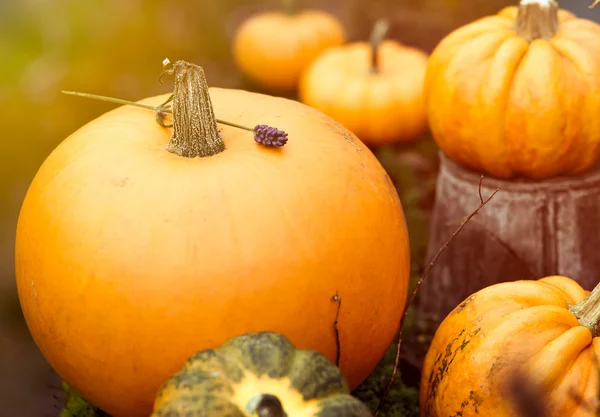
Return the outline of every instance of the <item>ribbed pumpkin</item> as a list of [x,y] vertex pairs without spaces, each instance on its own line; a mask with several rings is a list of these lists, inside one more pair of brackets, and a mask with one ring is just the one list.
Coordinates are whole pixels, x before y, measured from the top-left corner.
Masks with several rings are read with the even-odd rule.
[[576,281],[562,276],[551,276],[535,281],[519,281],[496,284],[473,294],[451,312],[438,328],[424,362],[420,391],[420,408],[423,417],[512,417],[517,415],[515,404],[507,394],[512,378],[522,378],[522,382],[540,393],[540,397],[527,399],[538,402],[546,407],[545,417],[588,417],[593,415],[587,407],[595,404],[599,381],[595,358],[600,352],[600,284],[591,294],[580,287]]
[[276,93],[292,93],[296,91],[300,75],[309,64],[327,48],[340,45],[345,41],[346,35],[341,22],[333,15],[323,10],[299,8],[295,0],[283,0],[284,10],[258,13],[250,17],[241,24],[234,35],[233,44],[233,55],[236,65],[243,74],[259,86],[268,91]]
[[191,357],[180,370],[163,385],[156,398],[152,417],[199,416],[224,417],[285,417],[330,417],[339,416],[372,417],[370,410],[358,399],[350,395],[349,387],[341,371],[321,353],[313,350],[297,350],[287,337],[274,332],[256,332],[233,337],[218,348],[203,350]]
[[302,75],[298,92],[299,99],[304,103],[329,115],[356,134],[366,144],[373,147],[388,144],[412,142],[427,131],[427,123],[423,95],[423,86],[428,57],[426,53],[414,47],[404,45],[394,40],[382,40],[388,25],[383,19],[374,26],[370,42],[359,41],[331,48],[315,59]]
[[600,101],[600,25],[558,8],[555,0],[522,0],[519,7],[507,7],[494,16],[485,17],[456,30],[441,41],[430,56],[425,83],[425,95],[429,125],[436,142],[444,153],[463,166],[501,178],[526,177],[537,179],[583,172],[596,163],[600,155]]
[[[405,303],[409,272],[409,246],[404,214],[396,191],[379,161],[357,138],[326,115],[295,101],[238,90],[207,88],[202,68],[180,61],[166,68],[175,73],[175,97],[173,107],[173,132],[157,124],[151,111],[125,105],[100,116],[72,134],[51,153],[39,170],[28,191],[20,213],[16,239],[16,278],[23,312],[33,338],[52,367],[77,393],[115,417],[148,416],[158,387],[196,351],[218,346],[235,335],[262,330],[276,331],[288,337],[298,348],[317,350],[333,360],[337,352],[333,324],[338,306],[331,298],[337,292],[343,301],[339,317],[341,368],[352,389],[371,373],[392,341]],[[288,142],[282,147],[268,147],[254,142],[251,132],[217,123],[215,117],[245,126],[267,124],[288,132]],[[144,99],[139,103],[153,108],[166,100],[167,95]]]

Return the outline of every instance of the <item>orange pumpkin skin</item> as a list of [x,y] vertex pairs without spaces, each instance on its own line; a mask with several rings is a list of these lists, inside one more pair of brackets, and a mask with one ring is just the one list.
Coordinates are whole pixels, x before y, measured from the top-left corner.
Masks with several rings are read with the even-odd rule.
[[268,91],[280,93],[290,93],[296,91],[300,75],[305,68],[321,53],[328,48],[342,44],[346,37],[343,26],[336,17],[324,11],[311,9],[305,9],[291,15],[276,11],[261,13],[249,18],[239,27],[234,36],[233,43],[233,54],[235,62],[241,72],[258,85]]
[[548,417],[572,416],[588,417],[592,414],[583,406],[577,405],[575,392],[593,405],[598,385],[598,374],[594,366],[594,355],[600,354],[600,338],[593,338],[589,329],[579,325],[577,318],[566,308],[583,300],[589,294],[573,280],[560,276],[552,276],[535,281],[520,281],[497,284],[475,293],[452,311],[438,328],[424,362],[420,390],[420,407],[422,417],[443,417],[458,415],[465,417],[511,417],[517,415],[505,396],[507,377],[514,371],[524,371],[530,382],[541,388],[544,396],[540,400],[548,406]]
[[551,40],[537,39],[530,43],[516,33],[515,26],[518,7],[507,7],[495,15],[482,18],[456,30],[441,41],[430,56],[425,83],[425,95],[429,125],[436,142],[444,153],[463,166],[501,178],[524,177],[540,179],[561,175],[576,174],[587,170],[598,160],[600,152],[600,120],[593,115],[600,114],[600,25],[588,20],[581,19],[562,9],[558,11],[559,29]]
[[367,145],[376,146],[387,144],[411,142],[428,130],[423,94],[423,86],[428,57],[426,53],[418,49],[406,46],[392,40],[384,40],[378,48],[378,73],[372,73],[372,48],[368,42],[356,42],[329,49],[319,56],[302,75],[298,92],[299,97],[302,102],[331,116],[353,132]]
[[[55,149],[40,168],[29,189],[20,213],[16,241],[16,277],[22,308],[32,336],[49,363],[68,384],[90,402],[116,417],[149,416],[158,387],[198,350],[219,346],[233,336],[254,331],[276,331],[288,337],[297,347],[318,350],[335,362],[336,342],[332,326],[338,305],[331,298],[337,291],[343,302],[340,313],[341,369],[353,390],[375,367],[393,339],[405,303],[409,274],[409,247],[404,215],[395,189],[374,155],[354,136],[325,115],[298,102],[243,91],[212,88],[210,92],[216,117],[249,126],[262,122],[289,132],[289,143],[278,150],[257,145],[249,132],[220,124],[227,150],[211,157],[190,159],[165,151],[172,130],[159,127],[150,111],[126,105],[109,112],[76,131]],[[167,94],[141,101],[155,106],[165,101]]]

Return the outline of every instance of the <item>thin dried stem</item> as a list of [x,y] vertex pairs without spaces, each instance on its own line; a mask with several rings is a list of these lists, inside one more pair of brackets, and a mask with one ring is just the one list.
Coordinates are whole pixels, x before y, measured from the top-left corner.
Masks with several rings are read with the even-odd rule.
[[336,344],[336,366],[339,367],[341,354],[341,345],[340,341],[338,323],[342,300],[337,291],[336,290],[336,294],[332,297],[332,301],[337,303],[337,309],[335,319],[333,324],[335,336]]
[[[399,326],[399,337],[392,374],[389,380],[383,395],[382,396],[375,411],[375,415],[377,417],[387,397],[394,381],[398,368],[399,363],[402,340],[404,324],[410,307],[413,304],[420,286],[425,279],[429,274],[431,270],[439,258],[453,240],[462,230],[465,226],[496,194],[500,190],[497,188],[487,199],[483,200],[477,208],[468,216],[464,219],[448,240],[438,251],[427,266],[419,280],[416,283],[409,301],[406,305]],[[480,180],[479,187],[479,194],[481,195],[482,180]]]
[[480,204],[483,204],[484,200],[482,194],[482,184],[484,177],[482,174],[480,177],[478,188],[478,193],[480,200]]

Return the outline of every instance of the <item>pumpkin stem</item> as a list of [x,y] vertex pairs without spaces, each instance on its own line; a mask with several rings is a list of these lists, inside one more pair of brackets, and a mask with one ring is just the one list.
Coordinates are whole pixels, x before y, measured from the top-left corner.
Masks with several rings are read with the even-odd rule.
[[180,60],[173,64],[166,58],[163,62],[163,71],[160,75],[175,75],[172,111],[173,115],[173,134],[167,147],[168,151],[178,155],[191,158],[213,156],[225,150],[224,142],[219,132],[204,72],[200,66]]
[[387,33],[389,28],[389,22],[385,19],[380,19],[376,21],[370,36],[370,42],[372,54],[371,69],[371,73],[378,73],[379,69],[379,48],[381,43],[385,37]]
[[[225,149],[223,143],[221,151],[210,153],[211,149],[209,149],[207,154],[198,154],[193,156],[190,154],[178,153],[177,146],[174,142],[173,138],[178,137],[177,133],[181,134],[181,128],[191,127],[192,129],[197,128],[196,124],[203,118],[209,119],[211,124],[216,123],[223,124],[248,131],[253,133],[255,141],[260,145],[272,147],[279,147],[283,146],[288,142],[287,133],[274,127],[258,124],[253,128],[222,120],[214,117],[212,106],[208,94],[208,88],[204,79],[204,85],[206,88],[206,95],[207,99],[198,103],[194,100],[183,103],[184,120],[186,112],[198,111],[197,115],[193,115],[194,119],[194,126],[182,124],[165,125],[164,120],[168,113],[174,113],[170,103],[175,100],[175,93],[170,96],[165,102],[157,106],[148,105],[127,100],[117,98],[85,93],[70,91],[61,91],[65,94],[72,95],[132,106],[151,110],[156,112],[156,121],[162,126],[166,128],[174,127],[173,137],[170,142],[167,149],[172,152],[185,156],[193,157],[196,156],[209,156],[220,152]],[[218,141],[222,142],[217,130],[218,139],[213,146],[212,151],[219,149]],[[198,104],[205,106],[209,106],[209,109],[202,107],[198,110],[192,106]],[[170,62],[166,59],[163,64],[168,65]],[[165,70],[161,76],[169,72]],[[188,64],[183,61],[178,61],[188,65],[194,64]],[[195,131],[201,134],[202,130]],[[174,69],[169,71],[175,73]],[[188,108],[191,103],[192,108]],[[203,115],[202,112],[208,113]],[[187,74],[183,74],[183,78]]]
[[527,41],[530,42],[537,39],[550,39],[555,35],[558,30],[558,12],[559,8],[556,0],[521,0],[517,16],[516,28],[517,34]]
[[286,15],[292,16],[298,13],[300,9],[297,0],[282,0],[283,9]]
[[578,320],[581,325],[587,328],[591,331],[593,337],[597,337],[600,336],[600,286],[598,284],[586,299],[577,304],[573,305],[569,308],[571,312]]

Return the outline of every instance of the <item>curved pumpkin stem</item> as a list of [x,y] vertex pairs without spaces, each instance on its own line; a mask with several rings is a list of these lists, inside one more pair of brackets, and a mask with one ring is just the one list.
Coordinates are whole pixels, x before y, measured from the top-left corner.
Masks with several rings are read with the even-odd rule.
[[581,325],[588,328],[591,332],[593,337],[597,337],[600,336],[600,284],[594,288],[594,289],[587,298],[579,303],[572,306],[568,309],[575,315]]
[[516,26],[516,30],[519,36],[529,42],[538,39],[550,39],[555,35],[558,30],[558,12],[559,8],[556,0],[521,0],[518,12]]
[[385,19],[379,19],[375,24],[372,30],[370,37],[370,42],[372,53],[371,71],[376,74],[379,70],[379,64],[378,60],[379,56],[379,48],[381,43],[384,39],[387,33],[389,28],[389,22]]

